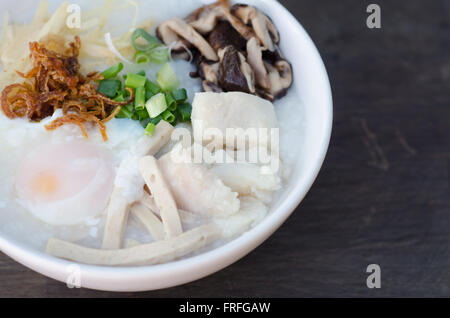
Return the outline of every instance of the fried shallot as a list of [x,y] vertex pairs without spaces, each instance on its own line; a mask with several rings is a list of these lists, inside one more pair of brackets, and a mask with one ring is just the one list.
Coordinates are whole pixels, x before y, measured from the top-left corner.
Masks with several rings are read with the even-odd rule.
[[88,137],[84,124],[91,123],[98,125],[103,138],[107,142],[107,137],[105,123],[113,118],[120,111],[120,107],[128,104],[134,100],[133,89],[127,89],[130,94],[129,100],[124,102],[117,102],[96,91],[98,87],[97,81],[102,80],[103,76],[97,72],[92,72],[84,76],[79,72],[80,68],[78,57],[81,45],[80,37],[76,36],[75,41],[71,43],[65,54],[61,54],[47,49],[41,44],[33,41],[29,44],[32,69],[26,73],[15,72],[26,80],[23,84],[15,83],[4,88],[1,97],[1,109],[8,118],[26,117],[31,121],[39,121],[51,115],[58,109],[62,109],[63,115],[45,126],[46,130],[53,130],[65,124],[73,124],[79,126],[83,135]]

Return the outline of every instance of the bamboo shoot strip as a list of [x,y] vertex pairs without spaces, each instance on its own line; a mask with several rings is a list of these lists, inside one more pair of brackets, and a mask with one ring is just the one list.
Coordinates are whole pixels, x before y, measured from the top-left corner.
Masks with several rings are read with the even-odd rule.
[[[112,193],[108,207],[102,247],[105,249],[117,249],[121,248],[123,234],[127,221],[129,208],[135,202],[131,202],[122,194],[123,189],[115,186]],[[148,153],[152,154],[156,154],[170,139],[173,128],[168,122],[161,121],[156,127],[154,135],[152,137],[146,136],[141,137],[134,147],[133,154],[138,157],[144,156]],[[125,161],[120,164],[128,165]]]
[[136,240],[132,239],[126,239],[125,242],[125,248],[129,248],[137,246],[142,244],[142,243]]
[[152,236],[156,241],[160,240],[164,240],[165,236],[164,227],[162,223],[156,215],[142,204],[140,203],[132,205],[131,212],[139,221],[143,223],[146,228]]
[[122,188],[114,187],[108,206],[107,213],[107,218],[104,231],[103,243],[102,248],[107,249],[116,249],[121,247],[124,229],[127,223],[128,214],[131,203],[122,193]]
[[155,214],[155,215],[160,216],[159,210],[157,207],[154,199],[153,196],[149,195],[148,193],[144,192],[144,195],[141,201],[141,203]]
[[154,155],[158,153],[164,145],[166,145],[170,140],[174,127],[165,121],[161,120],[156,127],[154,132],[152,136],[142,136],[132,148],[132,153],[139,156]]
[[114,250],[109,250],[88,248],[72,243],[54,238],[49,239],[46,250],[47,253],[54,256],[81,263],[97,265],[110,266],[149,265],[168,262],[182,257],[201,249],[220,237],[221,231],[219,227],[214,224],[208,224],[196,228],[171,239],[144,244],[129,248]]
[[162,219],[167,238],[174,237],[180,235],[182,232],[181,220],[180,219],[175,201],[166,182],[163,177],[158,165],[157,160],[151,156],[140,158],[139,165],[140,171],[144,179],[154,198],[157,207],[160,212],[161,219]]
[[[202,217],[201,215],[195,214],[178,208],[178,212],[182,223],[192,223],[204,221],[208,221],[209,218]],[[142,197],[141,203],[154,214],[159,217],[160,217],[160,213],[152,196],[146,193],[145,194],[143,198]]]

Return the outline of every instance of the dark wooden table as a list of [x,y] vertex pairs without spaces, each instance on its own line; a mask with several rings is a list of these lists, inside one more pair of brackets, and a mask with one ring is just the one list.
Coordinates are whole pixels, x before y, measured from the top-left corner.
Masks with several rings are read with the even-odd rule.
[[[120,296],[143,297],[228,297],[393,296],[450,296],[450,193],[449,189],[450,139],[450,0],[420,1],[411,0],[393,1],[373,0],[382,8],[382,29],[368,29],[366,25],[366,7],[370,2],[354,0],[283,0],[283,4],[296,15],[316,43],[327,67],[333,89],[335,108],[335,120],[332,140],[325,164],[313,188],[285,225],[260,247],[242,260],[222,271],[204,279],[183,286],[154,292],[119,294],[86,290],[70,290],[63,284],[39,275],[16,263],[4,255],[0,255],[0,296],[59,297],[103,297]],[[381,266],[381,289],[367,289],[366,284],[366,267],[373,263]]]

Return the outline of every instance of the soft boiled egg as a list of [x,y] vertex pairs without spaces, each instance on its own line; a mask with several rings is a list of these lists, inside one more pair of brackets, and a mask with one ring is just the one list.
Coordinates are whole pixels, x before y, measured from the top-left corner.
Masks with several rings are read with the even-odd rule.
[[27,155],[19,165],[15,186],[20,203],[37,218],[51,225],[74,225],[97,216],[103,212],[108,202],[112,190],[114,179],[114,169],[111,158],[105,151],[90,143],[79,141],[72,141],[68,143],[55,144],[51,143],[38,147]]

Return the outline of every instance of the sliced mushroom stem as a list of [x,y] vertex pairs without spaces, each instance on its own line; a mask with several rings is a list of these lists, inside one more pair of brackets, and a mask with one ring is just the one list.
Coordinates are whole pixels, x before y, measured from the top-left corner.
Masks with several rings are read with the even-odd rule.
[[200,76],[207,81],[210,82],[217,84],[218,83],[219,63],[209,64],[203,61],[200,65],[199,70]]
[[206,34],[212,31],[216,25],[218,21],[228,21],[239,34],[240,34],[247,40],[254,36],[255,34],[251,28],[246,25],[240,20],[230,12],[230,8],[229,3],[224,4],[223,2],[219,1],[219,2],[199,8],[188,16],[187,21],[192,27],[202,34]]
[[262,88],[266,90],[270,90],[270,82],[267,70],[264,64],[262,54],[262,50],[256,38],[251,38],[247,43],[247,58],[248,62],[252,67],[254,71],[255,75],[256,83]]
[[172,44],[175,40],[175,36],[183,38],[188,41],[199,50],[204,57],[209,60],[214,61],[218,61],[218,57],[215,51],[203,37],[191,26],[184,21],[178,18],[173,18],[162,23],[158,28],[158,32],[165,44],[168,45]]
[[278,32],[276,28],[270,19],[263,13],[259,10],[254,7],[246,5],[241,5],[237,4],[232,7],[231,12],[239,18],[246,24],[252,23],[253,29],[261,43],[263,44],[265,48],[272,52],[275,50],[275,46],[279,41],[279,36]]
[[275,63],[275,66],[268,63],[264,63],[266,67],[269,72],[269,77],[271,85],[271,94],[276,98],[280,98],[285,94],[287,90],[292,84],[293,79],[291,66],[288,62],[284,60],[280,60]]

